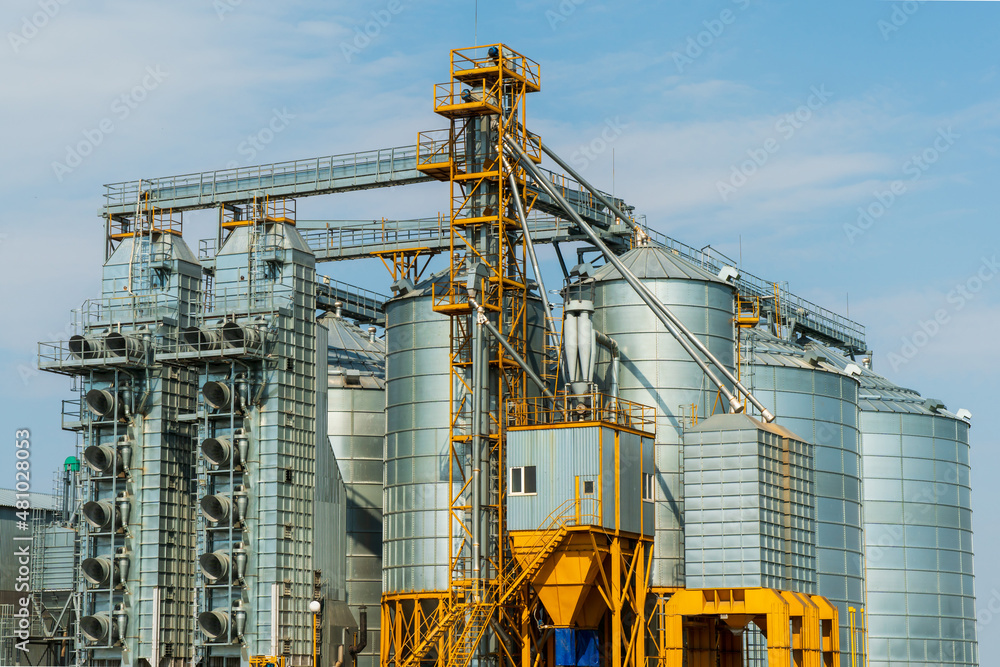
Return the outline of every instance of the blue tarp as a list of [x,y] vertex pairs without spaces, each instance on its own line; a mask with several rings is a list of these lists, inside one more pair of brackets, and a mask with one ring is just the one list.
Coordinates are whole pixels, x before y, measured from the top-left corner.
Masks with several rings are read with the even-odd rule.
[[593,630],[555,629],[555,662],[558,667],[599,667],[600,658],[597,631]]

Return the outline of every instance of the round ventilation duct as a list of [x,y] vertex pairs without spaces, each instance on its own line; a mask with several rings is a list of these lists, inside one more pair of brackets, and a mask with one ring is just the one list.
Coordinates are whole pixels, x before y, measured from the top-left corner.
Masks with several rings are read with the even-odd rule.
[[100,356],[104,350],[103,342],[99,339],[80,335],[72,335],[69,341],[69,349],[71,354],[78,359],[84,360],[96,358]]
[[96,416],[101,417],[106,417],[112,414],[115,409],[115,397],[111,392],[101,389],[92,389],[87,392],[84,399],[88,409]]
[[198,618],[198,623],[202,632],[213,641],[217,641],[221,639],[226,639],[229,627],[229,614],[221,611],[208,611],[200,614]]
[[181,335],[181,339],[188,345],[197,351],[209,351],[219,349],[221,341],[221,334],[218,330],[205,329],[195,326],[191,326],[182,328]]
[[[229,438],[224,436],[205,439],[202,443],[201,449],[203,454],[208,461],[213,464],[220,467],[228,466],[231,460],[233,453],[233,449]],[[240,462],[237,457],[236,463]]]
[[205,577],[213,581],[225,580],[228,576],[230,568],[230,561],[229,556],[222,552],[218,551],[201,555],[199,559],[201,570]]
[[96,586],[104,586],[109,583],[112,571],[112,563],[108,558],[85,558],[81,565],[82,574],[89,583]]
[[83,457],[86,464],[95,472],[101,474],[110,474],[117,471],[117,456],[114,448],[104,445],[91,445],[84,450]]
[[218,523],[223,523],[229,520],[232,509],[232,504],[230,499],[226,495],[217,494],[203,497],[200,502],[202,510],[206,517],[211,521]]
[[133,337],[127,336],[117,332],[113,332],[105,336],[104,342],[107,349],[111,354],[117,357],[134,357],[140,355],[143,347],[141,341]]
[[106,642],[109,638],[111,627],[111,621],[109,615],[105,613],[100,613],[83,617],[80,621],[80,629],[85,638],[91,643]]
[[209,381],[204,384],[202,391],[206,402],[211,407],[217,409],[226,409],[230,407],[232,396],[232,391],[228,385],[224,383],[215,381]]
[[222,327],[222,333],[224,341],[229,345],[233,347],[237,347],[252,348],[258,346],[261,340],[259,332],[255,329],[241,325],[235,322],[230,321],[225,323]]
[[114,515],[114,507],[110,502],[102,501],[90,501],[83,505],[82,512],[85,519],[90,525],[96,529],[103,531],[110,530]]

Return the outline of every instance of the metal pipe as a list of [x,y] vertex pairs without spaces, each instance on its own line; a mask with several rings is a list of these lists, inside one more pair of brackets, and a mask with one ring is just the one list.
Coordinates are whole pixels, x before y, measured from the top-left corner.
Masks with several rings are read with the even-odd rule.
[[590,240],[604,255],[608,262],[612,264],[657,317],[668,331],[716,386],[724,396],[734,412],[740,412],[743,408],[741,401],[731,393],[699,356],[665,313],[665,309],[655,296],[635,277],[607,247],[595,232],[548,182],[531,161],[516,142],[508,141],[508,145],[512,148],[524,168],[533,176],[536,181],[569,215]]
[[522,369],[526,374],[541,390],[548,398],[555,400],[555,396],[533,370],[529,367],[527,363],[506,339],[485,316],[484,310],[474,299],[470,298],[469,300],[471,304],[477,311],[477,315],[481,323],[498,342]]
[[560,249],[559,242],[553,240],[552,244],[555,250],[557,258],[559,263],[565,279],[569,278],[570,274]]
[[472,453],[472,481],[471,485],[472,505],[472,554],[473,576],[475,588],[474,594],[478,600],[481,562],[481,478],[482,458],[481,454],[482,404],[483,329],[477,312],[473,317],[473,326],[474,330],[471,373],[473,410],[472,415],[472,436],[471,441]]
[[506,157],[502,157],[503,163],[508,172],[508,179],[517,214],[522,230],[525,246],[539,290],[545,316],[543,328],[555,338],[557,343],[559,336],[554,324],[551,320],[553,313],[547,294],[533,242],[530,235],[525,209],[519,191],[517,181]]
[[619,374],[620,350],[617,341],[603,333],[595,329],[594,332],[597,343],[609,349],[611,356],[611,393],[614,398],[619,398]]
[[546,329],[548,326],[548,318],[551,317],[552,312],[543,281],[533,242],[530,236],[525,210],[519,193],[516,179],[505,157],[503,159],[504,165],[509,171],[508,178],[516,210],[522,230],[525,246],[539,289],[540,295],[546,315]]
[[[703,353],[722,373],[747,400],[758,409],[766,422],[773,422],[775,417],[708,349],[669,309],[660,304],[664,314],[673,321],[676,327],[694,343],[695,347]],[[541,150],[564,169],[584,187],[599,201],[622,220],[631,220],[621,210],[563,160],[540,141]],[[524,155],[519,146],[515,142],[508,140],[508,145],[514,147]],[[531,162],[525,156],[520,162]]]
[[359,628],[358,633],[359,639],[355,639],[355,645],[350,649],[350,653],[355,659],[355,664],[357,655],[361,653],[367,646],[368,642],[367,608],[364,604],[359,609]]

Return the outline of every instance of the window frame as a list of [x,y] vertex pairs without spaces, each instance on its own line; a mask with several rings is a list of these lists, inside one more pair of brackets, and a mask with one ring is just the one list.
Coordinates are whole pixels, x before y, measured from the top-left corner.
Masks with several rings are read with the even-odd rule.
[[655,502],[655,476],[651,473],[644,473],[642,475],[642,487],[641,491],[642,501],[645,502],[651,503]]
[[[524,465],[520,466],[510,466],[508,489],[508,495],[517,496],[532,496],[537,495],[537,467],[533,465]],[[528,479],[524,472],[528,469],[532,469],[532,473],[531,478],[533,482],[533,490],[529,491],[526,490],[526,480]],[[515,491],[514,488],[515,477],[519,481],[520,491]]]

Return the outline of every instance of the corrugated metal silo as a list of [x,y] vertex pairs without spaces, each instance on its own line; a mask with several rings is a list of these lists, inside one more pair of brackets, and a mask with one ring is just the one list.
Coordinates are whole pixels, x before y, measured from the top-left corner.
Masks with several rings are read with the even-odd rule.
[[[872,371],[855,365],[852,369],[861,383],[859,399],[863,484],[863,512],[867,584],[868,644],[871,667],[978,665],[973,560],[970,467],[969,422],[946,410],[940,401],[922,398],[917,392],[900,387]],[[830,352],[831,360],[846,369],[854,362]]]
[[[617,340],[620,347],[620,394],[622,398],[655,407],[657,412],[655,459],[657,469],[655,515],[654,559],[650,581],[651,586],[683,586],[684,580],[682,512],[683,508],[683,481],[681,469],[681,419],[692,414],[692,405],[701,417],[712,415],[718,393],[700,369],[613,267],[607,264],[596,272],[594,328]],[[662,248],[637,247],[619,258],[731,371],[735,373],[734,288],[714,275]],[[726,412],[724,400],[718,411]],[[607,370],[599,368],[598,375],[603,375]]]
[[376,667],[379,663],[379,608],[382,590],[382,540],[383,454],[385,439],[385,344],[355,324],[332,314],[321,318],[320,323],[329,329],[328,436],[346,483],[347,501],[347,601],[355,617],[359,619],[359,606],[368,607],[369,640],[366,649],[358,657],[358,667]]
[[[446,270],[396,296],[386,304],[386,430],[383,552],[383,590],[387,593],[446,590],[449,583],[448,571],[451,548],[448,542],[451,493],[461,490],[449,488],[449,424],[451,420],[451,371],[450,364],[451,318],[432,310],[432,288],[440,295],[447,287],[449,276]],[[526,358],[537,374],[541,366],[543,321],[540,300],[529,297],[526,315],[528,350]],[[489,386],[497,387],[500,380],[491,371]],[[495,350],[496,342],[488,339],[486,345]],[[462,528],[456,524],[454,533],[458,535]]]
[[450,317],[432,311],[432,288],[436,283],[439,292],[447,282],[448,274],[439,274],[386,303],[386,418],[383,550],[383,589],[387,592],[446,589],[448,584],[448,516],[451,491],[448,482],[450,367],[449,359]]
[[823,351],[780,340],[759,328],[745,331],[743,379],[746,385],[777,417],[777,422],[814,445],[814,478],[818,591],[837,606],[840,614],[842,662],[849,660],[848,607],[859,609],[864,606],[864,587],[861,504],[861,466],[858,427],[858,381],[828,361]]

